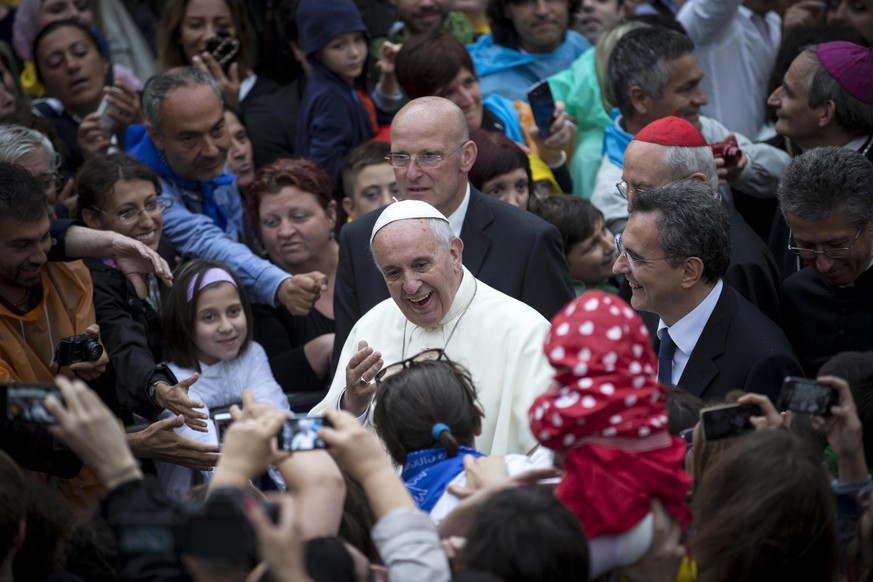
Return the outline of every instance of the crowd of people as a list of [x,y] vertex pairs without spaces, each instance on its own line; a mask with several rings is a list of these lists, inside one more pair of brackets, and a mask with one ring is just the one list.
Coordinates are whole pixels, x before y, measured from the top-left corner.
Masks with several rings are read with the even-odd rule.
[[20,0],[0,8],[0,580],[339,580],[861,581],[873,578],[873,4],[867,0],[168,0]]

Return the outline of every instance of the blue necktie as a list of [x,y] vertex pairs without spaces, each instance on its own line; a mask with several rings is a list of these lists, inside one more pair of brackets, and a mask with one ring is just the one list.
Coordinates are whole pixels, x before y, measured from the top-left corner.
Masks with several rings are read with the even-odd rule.
[[658,351],[659,370],[658,371],[658,380],[663,384],[672,384],[672,370],[673,358],[676,349],[676,345],[670,336],[667,327],[663,331]]

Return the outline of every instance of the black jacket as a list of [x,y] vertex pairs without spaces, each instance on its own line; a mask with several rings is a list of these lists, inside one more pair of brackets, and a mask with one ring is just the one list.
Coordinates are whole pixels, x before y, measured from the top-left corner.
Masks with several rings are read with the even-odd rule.
[[[136,413],[154,421],[162,409],[147,396],[147,387],[160,379],[172,385],[178,382],[170,370],[156,368],[164,358],[160,337],[160,317],[146,302],[138,297],[132,284],[121,271],[99,259],[84,259],[90,270],[94,287],[94,300],[97,322],[100,326],[102,342],[110,357],[110,364],[115,376],[115,390],[117,400],[122,412]],[[175,266],[177,253],[167,238],[162,236],[158,251],[171,267]],[[168,290],[163,283],[159,281],[162,295]]]

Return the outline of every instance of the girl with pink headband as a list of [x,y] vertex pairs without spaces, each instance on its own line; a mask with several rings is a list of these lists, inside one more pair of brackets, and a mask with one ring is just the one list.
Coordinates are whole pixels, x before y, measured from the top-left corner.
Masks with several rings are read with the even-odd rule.
[[[257,402],[267,402],[281,410],[289,411],[288,399],[273,377],[264,349],[252,340],[253,322],[251,307],[237,275],[224,264],[216,261],[194,260],[185,264],[174,273],[174,284],[162,311],[162,330],[170,369],[179,379],[198,374],[198,379],[189,389],[189,397],[200,403],[204,412],[211,417],[217,410],[241,403],[243,389],[251,389]],[[182,498],[194,482],[194,471],[181,466],[168,463],[156,463],[159,477],[168,494],[176,498]],[[219,444],[219,437],[214,422],[208,421],[205,428],[197,430],[185,425],[175,430],[189,438],[209,444]],[[175,414],[165,410],[161,418],[171,418]],[[201,475],[207,481],[213,474],[209,470]]]

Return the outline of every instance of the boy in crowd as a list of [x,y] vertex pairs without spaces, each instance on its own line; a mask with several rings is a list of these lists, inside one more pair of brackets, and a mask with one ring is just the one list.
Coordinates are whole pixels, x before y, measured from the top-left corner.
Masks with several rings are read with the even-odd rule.
[[390,151],[390,144],[380,141],[370,141],[353,148],[343,162],[342,179],[344,194],[342,206],[349,220],[353,220],[371,211],[388,205],[394,200],[398,193],[394,171],[386,158]]
[[531,198],[530,211],[553,225],[559,230],[577,297],[587,290],[596,289],[616,294],[617,288],[612,279],[612,266],[615,260],[615,248],[614,237],[606,226],[602,213],[588,200],[570,195],[558,195],[540,199]]

